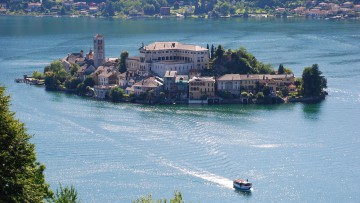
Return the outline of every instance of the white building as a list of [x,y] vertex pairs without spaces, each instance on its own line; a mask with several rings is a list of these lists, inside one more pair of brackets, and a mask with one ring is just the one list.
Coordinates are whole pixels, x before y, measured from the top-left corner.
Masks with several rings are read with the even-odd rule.
[[142,46],[139,50],[140,54],[140,58],[129,58],[127,64],[131,65],[132,70],[135,66],[139,74],[144,75],[148,74],[149,72],[153,72],[162,77],[167,71],[176,71],[180,74],[188,74],[190,70],[201,70],[209,68],[209,53],[208,49],[201,47],[196,45],[184,44],[177,42],[156,42],[146,46]]

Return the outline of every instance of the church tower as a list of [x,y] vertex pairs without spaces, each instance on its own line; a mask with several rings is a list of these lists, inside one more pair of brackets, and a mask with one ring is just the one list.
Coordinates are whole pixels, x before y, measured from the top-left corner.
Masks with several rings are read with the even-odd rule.
[[94,65],[96,68],[102,65],[105,61],[105,46],[104,39],[103,35],[100,34],[96,34],[94,37]]

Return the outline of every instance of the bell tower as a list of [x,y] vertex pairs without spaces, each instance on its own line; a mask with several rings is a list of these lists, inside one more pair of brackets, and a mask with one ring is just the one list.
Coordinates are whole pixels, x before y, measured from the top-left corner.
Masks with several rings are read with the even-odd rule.
[[96,34],[94,37],[94,65],[96,68],[102,65],[105,61],[105,46],[104,39],[103,35],[100,34]]

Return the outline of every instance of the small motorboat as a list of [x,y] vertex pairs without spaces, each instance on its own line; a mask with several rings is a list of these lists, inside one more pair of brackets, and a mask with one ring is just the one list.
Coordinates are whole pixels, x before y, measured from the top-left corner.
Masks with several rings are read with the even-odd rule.
[[233,183],[233,188],[237,189],[235,190],[246,191],[251,191],[252,185],[253,184],[247,181],[249,180],[244,180],[239,178],[239,179],[234,180]]

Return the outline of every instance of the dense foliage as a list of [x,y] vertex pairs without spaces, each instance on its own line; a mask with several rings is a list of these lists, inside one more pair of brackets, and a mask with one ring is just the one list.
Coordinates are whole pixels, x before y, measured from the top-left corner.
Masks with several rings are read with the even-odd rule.
[[256,59],[255,56],[250,53],[244,48],[242,47],[238,49],[232,50],[230,49],[226,51],[224,49],[220,44],[215,50],[213,57],[213,69],[220,74],[232,73],[239,74],[273,74],[275,73],[273,69],[270,64],[264,64]]
[[327,82],[326,77],[322,76],[322,72],[320,71],[318,65],[313,63],[312,67],[308,67],[304,69],[302,76],[302,81],[303,95],[306,96],[320,96],[322,93],[324,88],[327,88]]
[[119,69],[120,73],[123,73],[127,71],[126,64],[126,59],[128,58],[129,54],[127,51],[122,51],[120,55]]
[[[139,198],[136,200],[132,202],[135,203],[164,203],[162,202],[166,203],[168,201],[165,199],[153,200],[152,196],[150,195],[147,197],[144,196]],[[181,192],[179,192],[175,191],[174,194],[174,198],[170,199],[170,203],[183,203],[184,201],[182,200],[182,196]]]
[[67,73],[63,65],[60,60],[55,60],[57,61],[53,61],[50,65],[45,67],[44,69],[45,79],[45,85],[47,90],[65,90],[78,93],[79,94],[85,94],[87,91],[87,87],[93,87],[95,83],[95,80],[91,77],[90,76],[86,78],[83,82],[79,79],[77,75],[77,71],[80,67],[76,64],[71,66],[69,71]]
[[124,90],[118,87],[115,87],[111,89],[110,93],[110,97],[113,102],[118,102],[122,101],[122,100],[124,96]]
[[52,193],[49,189],[49,185],[45,183],[44,174],[45,166],[36,161],[36,156],[34,144],[29,143],[29,139],[32,137],[27,133],[23,123],[22,123],[14,117],[14,113],[9,110],[10,101],[10,97],[5,95],[5,88],[0,86],[0,165],[0,202],[12,203],[13,202],[43,202],[44,198],[51,197]]
[[68,186],[64,187],[63,188],[61,184],[60,185],[59,189],[56,190],[56,192],[51,198],[47,199],[47,202],[50,203],[80,203],[80,200],[78,200],[78,194],[76,190],[73,186]]

